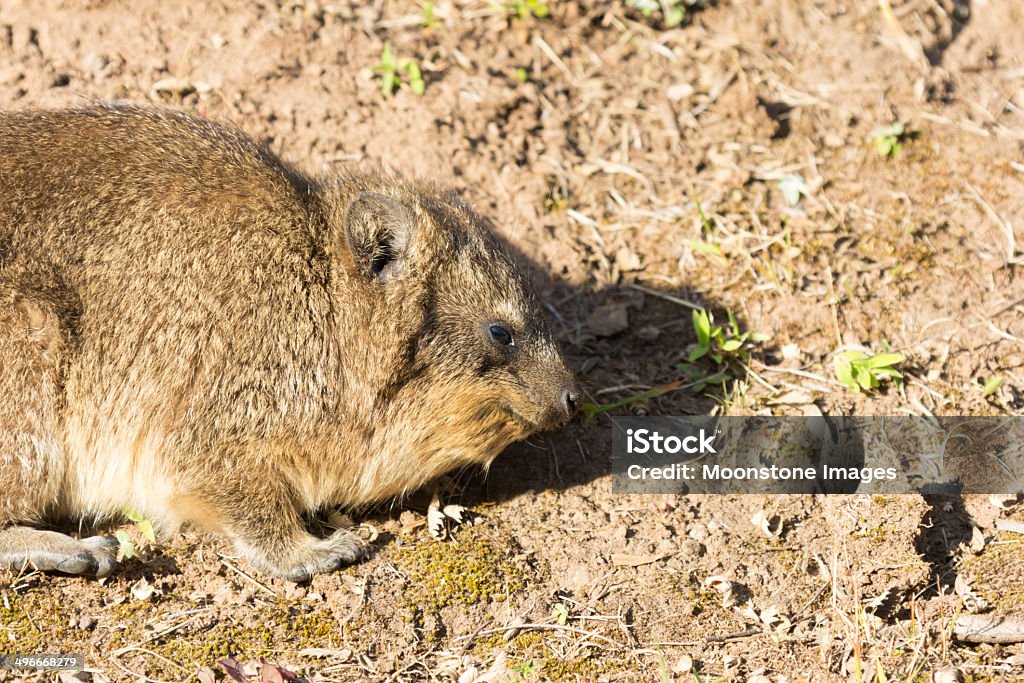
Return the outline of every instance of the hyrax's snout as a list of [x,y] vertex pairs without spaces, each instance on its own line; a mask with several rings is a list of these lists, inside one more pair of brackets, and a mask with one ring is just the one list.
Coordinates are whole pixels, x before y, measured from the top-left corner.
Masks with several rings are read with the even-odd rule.
[[574,377],[563,365],[550,372],[544,383],[544,387],[537,397],[543,404],[541,408],[543,415],[542,423],[545,428],[551,428],[559,426],[574,416],[579,409],[580,401],[580,390]]
[[579,407],[580,392],[574,380],[570,384],[559,393],[559,407],[563,410],[567,418],[571,418],[577,411]]

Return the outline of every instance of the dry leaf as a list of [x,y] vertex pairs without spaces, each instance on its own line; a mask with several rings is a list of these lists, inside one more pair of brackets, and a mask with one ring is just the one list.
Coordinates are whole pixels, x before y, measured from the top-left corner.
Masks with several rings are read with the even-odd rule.
[[445,520],[445,516],[442,510],[438,494],[435,492],[428,507],[426,518],[428,531],[431,536],[437,540],[445,540],[448,536]]
[[972,529],[972,533],[969,546],[971,551],[976,554],[982,553],[986,543],[984,535],[980,528],[975,525]]
[[732,582],[720,575],[713,575],[704,580],[704,586],[711,588],[721,593],[724,593],[732,589]]
[[975,593],[963,575],[958,575],[955,580],[954,585],[954,591],[960,597],[966,611],[970,613],[975,613],[983,611],[988,607],[987,601],[983,598]]
[[261,683],[286,683],[297,680],[298,676],[294,673],[286,669],[270,663],[261,657],[259,661],[261,666],[260,669]]
[[679,674],[687,674],[693,669],[693,658],[687,655],[682,655],[676,662],[673,668],[673,672]]
[[338,649],[326,648],[305,648],[298,651],[299,656],[315,658],[335,658],[344,661],[350,660],[354,652],[349,648]]
[[133,584],[130,590],[132,597],[137,600],[144,601],[149,600],[160,592],[158,589],[153,586],[143,577]]
[[241,664],[236,660],[232,658],[227,658],[218,661],[217,663],[225,672],[228,678],[236,683],[249,683],[247,677],[244,672]]
[[963,680],[963,676],[957,668],[953,667],[945,667],[934,671],[933,670],[931,678],[932,683],[959,683]]
[[464,520],[464,515],[467,509],[463,506],[454,504],[448,504],[442,510],[444,516],[450,518],[457,524],[462,524]]
[[[761,530],[764,535],[770,538],[778,538],[781,534],[783,527],[783,523],[781,518],[775,517],[770,519],[763,510],[758,510],[750,520],[753,525]],[[776,525],[772,525],[772,519],[776,520]]]

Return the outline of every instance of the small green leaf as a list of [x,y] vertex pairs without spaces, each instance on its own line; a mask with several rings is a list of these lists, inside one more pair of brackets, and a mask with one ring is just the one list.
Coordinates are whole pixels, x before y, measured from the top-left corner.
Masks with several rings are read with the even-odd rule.
[[859,391],[859,386],[853,376],[852,366],[850,362],[841,360],[837,358],[836,366],[835,370],[838,381],[854,391]]
[[687,239],[685,242],[693,250],[715,256],[724,257],[721,248],[718,244],[705,242],[700,240]]
[[727,339],[721,343],[721,350],[726,353],[731,353],[736,351],[740,349],[743,345],[743,341],[739,339]]
[[716,373],[700,379],[693,387],[694,393],[700,393],[709,385],[716,385],[724,382],[729,378],[723,373]]
[[556,619],[559,625],[564,625],[567,623],[569,615],[569,610],[563,603],[559,603],[554,606],[552,614]]
[[154,529],[150,520],[143,520],[138,523],[138,527],[149,542],[155,544],[156,540]]
[[857,373],[856,377],[858,383],[863,390],[868,391],[878,386],[878,381],[872,373],[862,371]]
[[692,363],[693,362],[705,356],[708,352],[709,348],[705,345],[699,345],[699,344],[692,347],[688,355],[688,361]]
[[1004,378],[999,376],[994,376],[987,379],[983,388],[983,397],[989,397],[996,393],[1003,383]]
[[787,205],[791,207],[795,207],[799,204],[801,197],[809,194],[809,190],[802,176],[793,174],[787,174],[778,178],[777,184]]
[[545,17],[549,15],[549,8],[544,0],[528,0],[528,4],[534,16],[540,18]]
[[422,78],[421,70],[416,62],[412,60],[408,60],[405,65],[405,69],[408,77],[410,88],[415,95],[423,95],[425,91],[425,84]]
[[135,556],[135,549],[128,533],[123,530],[119,530],[115,532],[115,537],[119,543],[120,556],[130,559]]
[[396,79],[394,71],[387,71],[382,74],[382,80],[381,91],[384,96],[388,96],[392,94],[395,88]]
[[700,201],[695,196],[694,199],[695,203],[704,233],[709,237],[712,235],[713,227],[703,210]]
[[733,336],[739,335],[739,325],[737,320],[730,308],[726,310],[727,315]]
[[905,357],[900,354],[894,353],[882,353],[865,359],[864,363],[867,367],[874,368],[882,368],[895,365],[904,361]]
[[711,323],[709,315],[706,310],[702,309],[692,311],[692,320],[697,339],[698,344],[705,347],[709,345],[711,337]]
[[126,508],[121,511],[129,520],[136,524],[139,529],[143,534],[152,544],[156,541],[154,530],[151,521],[140,515],[142,514],[130,509]]
[[515,77],[517,81],[525,83],[529,80],[529,74],[526,68],[520,67],[515,70]]

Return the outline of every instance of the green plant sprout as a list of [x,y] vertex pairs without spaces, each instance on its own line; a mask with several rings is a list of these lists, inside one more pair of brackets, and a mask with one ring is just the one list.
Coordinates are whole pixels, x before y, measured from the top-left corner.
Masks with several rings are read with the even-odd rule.
[[436,7],[434,3],[428,0],[423,3],[421,15],[421,24],[424,29],[433,29],[438,23],[435,16]]
[[693,311],[692,316],[693,327],[697,337],[696,343],[690,347],[687,362],[691,363],[706,356],[720,366],[726,365],[731,361],[748,362],[753,345],[767,340],[768,336],[750,331],[741,333],[738,322],[731,311],[727,311],[728,325],[715,325],[712,314],[703,309]]
[[881,127],[872,132],[871,137],[873,144],[878,155],[884,157],[892,157],[899,153],[902,149],[903,143],[906,140],[907,132],[903,123],[898,121],[888,126]]
[[656,13],[661,13],[664,26],[669,29],[679,25],[685,17],[687,8],[697,6],[703,6],[707,0],[669,0],[665,3],[660,0],[627,0],[626,4],[641,12],[642,16],[649,17]]
[[784,200],[789,207],[795,207],[800,203],[801,197],[810,195],[810,189],[802,176],[795,174],[786,174],[779,177],[776,182],[783,195]]
[[129,520],[136,524],[140,531],[150,543],[155,543],[156,539],[154,529],[151,521],[145,518],[139,513],[129,509],[124,509],[123,513]]
[[724,260],[725,258],[720,245],[714,237],[714,226],[706,215],[699,200],[695,196],[694,200],[705,239],[701,240],[687,239],[685,241],[691,249],[713,256],[718,257]]
[[415,60],[408,58],[395,59],[391,44],[385,44],[378,64],[372,67],[372,71],[379,73],[381,77],[381,92],[386,97],[394,93],[400,86],[403,72],[410,89],[415,95],[423,95],[425,91],[425,86],[419,65]]
[[542,18],[549,16],[550,12],[546,0],[512,0],[509,2],[504,3],[504,7],[513,15],[521,20],[525,20],[531,17]]
[[552,610],[552,615],[553,617],[559,625],[564,625],[568,622],[569,616],[569,611],[567,606],[563,603],[557,603]]
[[[721,385],[724,396],[728,396],[727,382],[733,377],[729,371],[732,364],[741,366],[746,376],[751,372],[748,366],[750,355],[756,344],[768,340],[770,336],[754,332],[740,332],[739,324],[732,312],[727,310],[728,325],[715,325],[712,314],[703,309],[693,311],[692,322],[698,341],[689,348],[688,361],[675,367],[684,373],[684,378],[665,384],[657,386],[608,404],[585,403],[579,408],[586,419],[591,420],[598,415],[682,389],[691,389],[697,394],[707,387]],[[710,372],[694,364],[701,359],[712,360],[715,366]]]
[[[139,513],[129,509],[123,509],[122,512],[130,521],[134,523],[147,540],[151,543],[155,543],[156,539],[154,529],[151,521],[145,518]],[[115,532],[115,537],[119,544],[120,556],[130,559],[136,555],[136,549],[128,533],[122,529]]]
[[837,379],[851,390],[857,392],[868,392],[878,388],[883,381],[891,380],[898,385],[902,380],[903,375],[895,366],[904,361],[904,356],[896,353],[882,353],[873,356],[858,350],[839,352],[835,357],[835,370]]
[[579,409],[587,420],[592,420],[598,415],[627,406],[637,402],[657,397],[675,390],[688,387],[684,379],[666,384],[657,386],[634,395],[625,398],[619,401],[607,404],[583,403]]
[[987,398],[995,394],[1003,384],[1004,378],[1000,376],[992,376],[986,380],[983,386],[983,397]]

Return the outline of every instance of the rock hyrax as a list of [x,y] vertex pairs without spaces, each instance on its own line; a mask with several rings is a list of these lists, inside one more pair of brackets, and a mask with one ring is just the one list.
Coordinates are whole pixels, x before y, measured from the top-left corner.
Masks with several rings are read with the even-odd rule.
[[359,558],[364,546],[350,530],[320,540],[306,531],[303,514],[329,505],[358,506],[400,495],[455,467],[491,461],[508,444],[561,422],[574,411],[579,395],[525,277],[483,220],[455,195],[426,185],[370,174],[308,178],[236,129],[179,111],[98,104],[81,109],[0,113],[0,564],[104,576],[114,567],[114,545],[104,536],[80,539],[36,527],[51,519],[103,518],[133,509],[167,530],[187,521],[228,537],[257,569],[298,582]]

